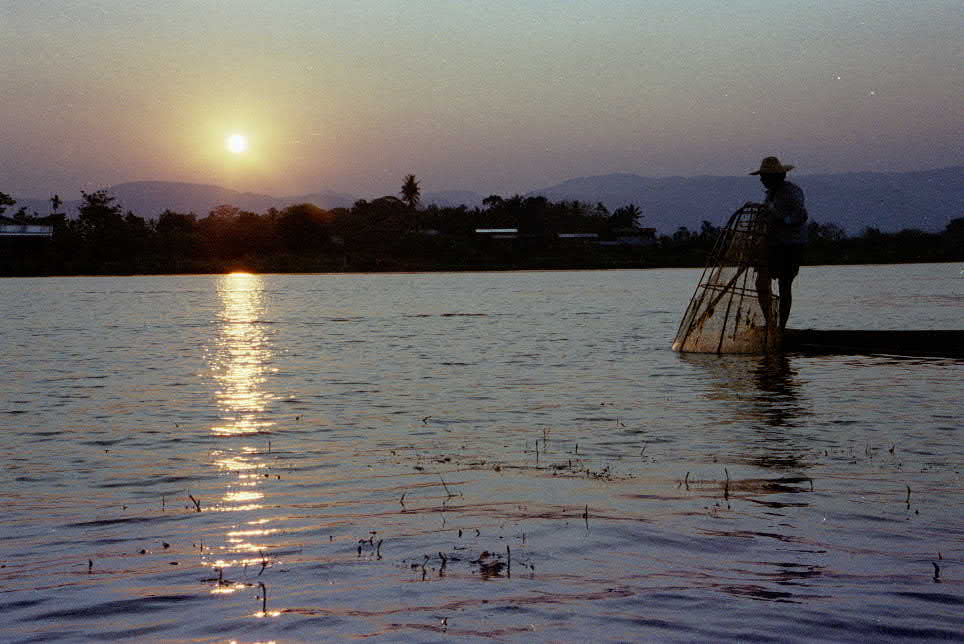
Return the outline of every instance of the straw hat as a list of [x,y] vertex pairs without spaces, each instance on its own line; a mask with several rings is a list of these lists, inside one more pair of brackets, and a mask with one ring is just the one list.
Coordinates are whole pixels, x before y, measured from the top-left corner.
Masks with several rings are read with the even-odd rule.
[[788,172],[795,167],[792,165],[785,165],[781,164],[778,158],[774,156],[763,158],[759,169],[753,172],[749,173],[750,175],[771,174],[778,174]]

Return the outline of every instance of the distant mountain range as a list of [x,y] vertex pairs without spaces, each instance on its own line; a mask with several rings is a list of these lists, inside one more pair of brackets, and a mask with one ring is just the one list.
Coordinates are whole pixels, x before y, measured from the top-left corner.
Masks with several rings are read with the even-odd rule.
[[[132,211],[141,217],[154,218],[166,210],[183,213],[194,213],[203,217],[218,205],[228,204],[250,212],[262,213],[273,207],[280,209],[296,203],[313,203],[323,208],[347,207],[356,201],[355,197],[329,191],[288,197],[276,197],[257,193],[241,192],[213,185],[158,181],[142,181],[114,185],[108,189],[125,211]],[[50,200],[17,198],[17,204],[6,213],[24,206],[41,214],[49,212]],[[81,199],[64,201],[64,210],[71,216],[76,215]]]
[[[823,223],[835,222],[850,233],[858,233],[869,225],[888,233],[911,227],[934,232],[942,230],[951,219],[964,216],[964,165],[918,172],[791,175],[791,179],[804,189],[811,219]],[[730,214],[746,201],[762,201],[763,195],[758,179],[751,176],[721,177],[709,176],[652,178],[622,173],[571,179],[557,185],[531,191],[525,196],[542,195],[554,201],[571,200],[605,204],[610,210],[632,203],[640,207],[643,214],[642,224],[670,234],[682,225],[697,230],[705,219],[716,225],[723,225]],[[165,210],[194,213],[204,216],[217,205],[229,204],[244,210],[261,213],[272,207],[280,209],[295,203],[313,203],[322,208],[350,207],[359,197],[330,191],[284,197],[234,191],[217,186],[174,182],[148,181],[119,184],[110,188],[122,207],[143,217],[154,218]],[[442,191],[423,194],[423,204],[480,206],[484,195],[468,191]],[[6,213],[23,206],[42,214],[50,211],[47,199],[18,199],[17,205]],[[76,213],[80,200],[65,202],[67,213]]]
[[[810,219],[823,223],[835,223],[851,233],[857,233],[867,227],[875,227],[887,233],[913,227],[933,232],[942,230],[951,219],[964,216],[964,166],[916,172],[790,175],[790,179],[804,189]],[[553,200],[570,199],[604,203],[610,208],[632,202],[639,206],[644,216],[643,223],[668,233],[681,226],[698,229],[704,219],[721,226],[731,213],[746,201],[763,201],[763,188],[755,176],[719,177],[712,176],[647,178],[631,174],[611,174],[602,176],[574,179],[535,192]]]

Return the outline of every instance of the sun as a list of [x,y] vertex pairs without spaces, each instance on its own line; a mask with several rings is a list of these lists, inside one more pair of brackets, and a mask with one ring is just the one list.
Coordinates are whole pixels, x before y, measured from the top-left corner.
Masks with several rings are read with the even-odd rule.
[[228,150],[235,154],[243,154],[248,148],[248,138],[244,135],[235,133],[228,136],[225,143]]

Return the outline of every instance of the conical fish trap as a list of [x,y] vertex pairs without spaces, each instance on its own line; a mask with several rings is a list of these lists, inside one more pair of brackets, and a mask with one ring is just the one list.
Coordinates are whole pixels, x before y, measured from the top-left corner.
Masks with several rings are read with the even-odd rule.
[[763,206],[756,204],[747,204],[733,214],[717,241],[683,317],[672,347],[674,351],[706,353],[764,353],[778,348],[780,342],[778,297],[771,294],[767,301],[769,310],[765,315],[756,286],[759,271],[766,261],[766,221]]

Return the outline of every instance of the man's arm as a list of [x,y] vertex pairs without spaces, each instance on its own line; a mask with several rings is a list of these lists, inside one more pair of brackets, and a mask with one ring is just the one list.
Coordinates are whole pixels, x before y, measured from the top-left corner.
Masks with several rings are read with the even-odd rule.
[[779,221],[786,226],[802,226],[808,219],[807,211],[804,204],[804,195],[802,190],[798,187],[791,184],[786,184],[784,189],[779,191],[774,197],[772,202],[774,213]]

